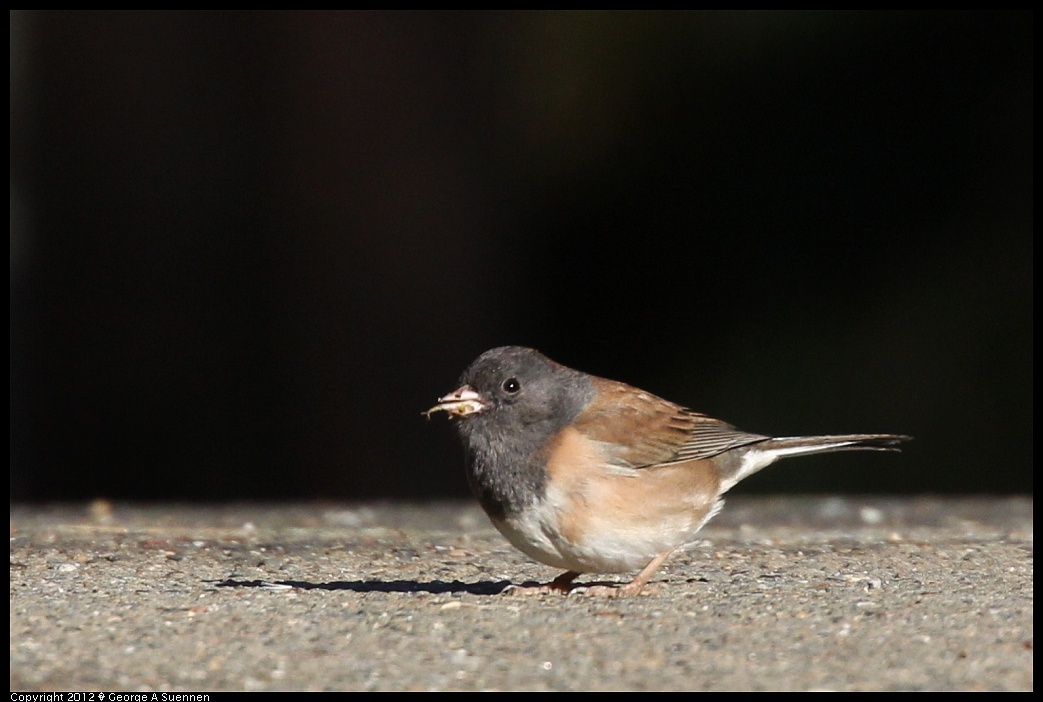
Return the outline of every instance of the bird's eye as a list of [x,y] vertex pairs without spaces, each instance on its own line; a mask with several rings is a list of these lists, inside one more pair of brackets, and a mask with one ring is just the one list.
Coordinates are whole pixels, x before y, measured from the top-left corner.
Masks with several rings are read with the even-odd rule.
[[519,381],[515,377],[511,377],[502,382],[501,386],[504,391],[510,394],[517,393],[521,387]]

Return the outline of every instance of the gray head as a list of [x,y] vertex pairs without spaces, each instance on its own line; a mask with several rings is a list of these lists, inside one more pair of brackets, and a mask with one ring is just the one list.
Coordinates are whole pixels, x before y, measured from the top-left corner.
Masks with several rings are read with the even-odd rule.
[[532,348],[506,346],[493,349],[482,354],[462,374],[459,381],[460,386],[468,386],[479,395],[484,408],[460,424],[462,432],[493,419],[502,431],[521,431],[532,425],[552,422],[557,430],[576,417],[594,395],[589,376],[556,363]]
[[507,346],[489,350],[477,358],[461,375],[458,389],[445,397],[430,411],[445,411],[457,418],[457,427],[466,449],[468,476],[472,488],[490,515],[522,508],[534,495],[542,493],[545,477],[541,458],[547,442],[578,416],[594,397],[594,388],[590,376],[558,364],[530,348]]

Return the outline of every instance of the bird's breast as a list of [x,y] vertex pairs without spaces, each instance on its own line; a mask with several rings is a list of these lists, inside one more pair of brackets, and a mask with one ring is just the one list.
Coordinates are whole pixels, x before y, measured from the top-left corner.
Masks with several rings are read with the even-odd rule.
[[689,544],[700,527],[719,509],[718,481],[713,465],[707,460],[636,469],[612,465],[606,460],[604,447],[572,428],[564,430],[547,448],[544,486],[537,499],[521,509],[490,515],[495,525],[516,548],[541,562],[579,572],[622,572],[643,568],[655,555]]

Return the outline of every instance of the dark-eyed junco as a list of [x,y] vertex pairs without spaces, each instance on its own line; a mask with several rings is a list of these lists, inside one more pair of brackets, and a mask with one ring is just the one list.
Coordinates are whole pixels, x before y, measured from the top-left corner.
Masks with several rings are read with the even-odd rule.
[[887,434],[866,434],[779,438],[749,433],[625,384],[593,376],[557,364],[533,349],[509,346],[486,351],[463,372],[458,389],[442,398],[426,414],[442,410],[454,417],[465,447],[468,483],[495,526],[514,546],[537,561],[566,570],[550,587],[568,592],[578,574],[641,571],[627,585],[589,588],[593,595],[636,595],[672,552],[693,542],[697,531],[723,507],[722,495],[741,480],[783,457],[844,450],[894,450],[911,437]]

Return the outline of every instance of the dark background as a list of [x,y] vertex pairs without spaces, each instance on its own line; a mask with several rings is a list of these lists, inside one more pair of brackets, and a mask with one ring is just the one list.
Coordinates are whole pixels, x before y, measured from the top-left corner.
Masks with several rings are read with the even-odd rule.
[[436,497],[464,495],[461,454],[448,423],[420,416],[479,352],[507,343],[536,346],[560,362],[631,383],[754,431],[780,435],[895,431],[917,436],[903,455],[847,454],[781,463],[743,484],[744,491],[1006,493],[1032,491],[1032,279],[1033,17],[1032,12],[350,13],[11,13],[11,18],[11,489],[13,499],[204,499]]

